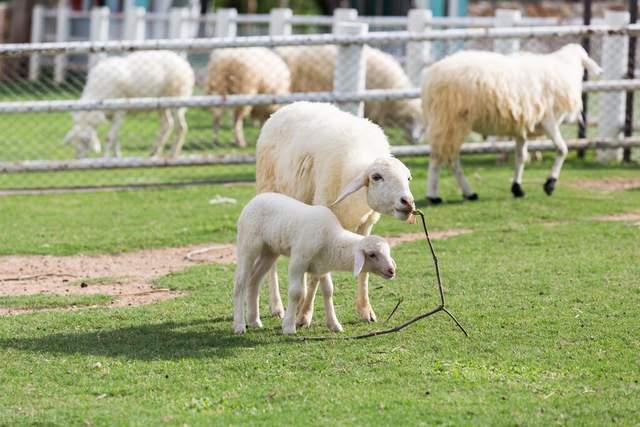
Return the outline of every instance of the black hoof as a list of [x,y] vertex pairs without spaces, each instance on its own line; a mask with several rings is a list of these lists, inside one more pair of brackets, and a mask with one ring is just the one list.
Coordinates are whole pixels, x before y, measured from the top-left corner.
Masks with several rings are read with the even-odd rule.
[[427,199],[431,205],[438,205],[442,203],[443,202],[442,198],[438,197],[434,198],[430,197],[427,197]]
[[546,181],[543,187],[546,194],[550,196],[554,191],[557,180],[556,178],[551,178],[551,177],[546,180]]
[[463,198],[468,201],[476,201],[480,198],[479,197],[477,193],[473,193],[469,195],[463,195]]
[[512,185],[511,190],[512,193],[515,198],[520,198],[525,196],[525,193],[519,183],[514,182]]

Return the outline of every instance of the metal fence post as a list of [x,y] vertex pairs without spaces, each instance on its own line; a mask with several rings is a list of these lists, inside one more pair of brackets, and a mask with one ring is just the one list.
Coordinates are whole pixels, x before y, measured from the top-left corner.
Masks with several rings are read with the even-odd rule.
[[[406,70],[411,82],[415,86],[421,86],[421,73],[426,64],[430,63],[431,47],[430,42],[410,42],[407,44],[406,65]],[[432,11],[424,9],[413,9],[409,11],[407,28],[410,33],[422,34],[430,29],[430,22],[432,18]]]
[[[352,44],[348,45],[339,45],[334,72],[334,91],[337,93],[359,93],[365,90],[366,76],[366,65],[364,51],[364,46],[361,44]],[[368,24],[364,23],[350,22],[342,22],[335,25],[335,34],[345,36],[355,36],[366,35],[368,32]],[[360,117],[364,116],[364,104],[361,100],[360,102],[350,102],[340,103],[339,107],[343,110]]]
[[[634,121],[634,91],[629,91],[626,93],[625,106],[624,137],[629,137],[633,135]],[[632,79],[635,77],[636,55],[637,38],[634,36],[630,36],[628,40],[627,77],[628,79]],[[631,0],[629,4],[630,24],[636,24],[638,17],[638,0]],[[632,154],[633,152],[631,148],[625,148],[623,151],[623,161],[628,162],[632,161]]]
[[356,22],[358,19],[358,12],[356,9],[348,8],[336,8],[334,11],[333,16],[332,33],[336,34],[337,30],[337,24],[344,22]]
[[237,10],[232,8],[221,8],[216,11],[215,36],[220,38],[227,37],[235,37],[237,33]]
[[[44,7],[41,5],[37,5],[33,7],[32,16],[31,43],[38,43],[43,41],[44,18]],[[38,80],[40,73],[40,55],[33,54],[29,60],[29,80]]]
[[[110,9],[107,7],[95,7],[91,10],[90,19],[90,41],[109,41],[109,21]],[[105,58],[107,54],[101,53],[96,54],[91,54],[89,57],[89,68],[93,67],[97,62]]]
[[[598,137],[619,137],[624,121],[624,105],[625,97],[624,92],[607,92],[599,95],[598,122]],[[624,36],[607,36],[603,38],[601,65],[603,70],[601,80],[623,79],[626,73],[628,46],[628,38]],[[597,162],[604,163],[622,160],[623,149],[597,149],[596,154]],[[628,12],[608,11],[605,14],[605,24],[613,26],[620,26],[628,24],[630,17]]]
[[[513,27],[522,19],[521,12],[516,10],[504,9],[497,9],[495,15],[495,27]],[[510,54],[519,51],[520,47],[520,43],[519,39],[498,39],[494,41],[494,51],[503,54]]]
[[125,9],[124,24],[124,40],[144,40],[146,37],[146,10],[142,7],[129,7]]
[[281,36],[292,35],[292,30],[291,19],[293,15],[292,9],[287,8],[275,8],[270,11],[269,26],[269,36]]
[[[65,2],[60,2],[57,8],[56,21],[56,41],[61,43],[66,42],[69,36],[69,9],[66,7]],[[56,55],[54,61],[54,81],[57,83],[61,83],[64,81],[65,77],[67,63],[67,59],[66,55]]]

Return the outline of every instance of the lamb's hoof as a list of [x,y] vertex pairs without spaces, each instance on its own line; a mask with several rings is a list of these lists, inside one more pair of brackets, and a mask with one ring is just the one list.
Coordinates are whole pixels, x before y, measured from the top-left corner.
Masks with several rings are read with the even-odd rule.
[[237,334],[244,334],[246,331],[246,326],[245,324],[241,324],[235,325],[234,323],[234,333]]
[[298,316],[298,318],[296,322],[296,326],[301,328],[305,328],[310,326],[312,321],[312,316],[310,313],[306,313],[303,315]]
[[549,177],[546,181],[543,187],[546,194],[550,196],[554,191],[557,180],[556,178]]
[[513,182],[511,187],[511,191],[512,193],[515,198],[521,198],[525,196],[525,192],[523,190],[520,184],[516,182]]
[[438,205],[442,203],[443,202],[442,198],[438,197],[428,197],[428,195],[426,199],[427,199],[431,205]]
[[375,322],[377,319],[375,314],[371,306],[367,305],[366,307],[358,307],[358,313],[362,319],[366,322]]
[[296,334],[296,328],[295,323],[292,325],[283,325],[283,334],[288,335]]
[[283,307],[281,303],[280,305],[270,309],[271,313],[273,316],[281,319],[284,318],[284,314],[285,312]]
[[480,198],[479,197],[477,193],[473,193],[468,195],[463,195],[463,198],[468,201],[476,201]]
[[257,320],[249,322],[249,326],[253,328],[263,328],[263,325],[260,319],[257,319]]
[[337,321],[334,323],[327,323],[327,327],[330,331],[335,332],[343,332],[343,328],[341,324]]

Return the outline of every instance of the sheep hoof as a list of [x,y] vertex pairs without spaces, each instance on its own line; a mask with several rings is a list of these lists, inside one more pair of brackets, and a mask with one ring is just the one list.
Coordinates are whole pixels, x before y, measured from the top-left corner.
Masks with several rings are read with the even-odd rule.
[[550,196],[554,191],[557,180],[556,178],[549,177],[546,181],[543,187],[546,194]]
[[309,327],[311,324],[312,318],[311,314],[307,313],[303,314],[305,315],[300,315],[297,320],[296,322],[296,326],[299,327]]
[[375,322],[377,319],[375,314],[373,310],[370,305],[365,306],[367,307],[358,307],[358,312],[361,318],[362,319],[366,322]]
[[276,307],[271,309],[271,313],[273,316],[281,319],[284,318],[284,309],[282,305]]
[[263,326],[263,325],[260,319],[256,319],[255,321],[251,321],[249,322],[249,326],[255,328],[262,328]]
[[293,325],[283,325],[283,334],[289,335],[294,334],[296,334],[296,328],[295,323],[294,321]]
[[335,323],[327,323],[327,326],[330,331],[335,332],[343,332],[343,328],[341,324],[340,323],[336,321]]
[[237,334],[244,334],[246,331],[246,325],[244,324],[237,324],[239,325],[234,325],[234,333]]
[[521,186],[519,183],[515,182],[513,182],[511,189],[511,191],[514,197],[517,198],[521,198],[525,196],[525,192],[523,191]]
[[463,195],[463,198],[468,201],[476,201],[480,198],[479,197],[477,193],[473,193],[468,195]]
[[438,197],[428,197],[427,195],[427,199],[431,205],[438,205],[442,203],[443,202],[442,198]]

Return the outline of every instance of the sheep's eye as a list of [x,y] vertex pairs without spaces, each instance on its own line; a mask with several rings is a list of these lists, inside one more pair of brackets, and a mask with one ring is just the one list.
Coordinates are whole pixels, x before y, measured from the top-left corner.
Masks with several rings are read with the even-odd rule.
[[372,175],[372,180],[375,181],[382,181],[383,179],[383,178],[379,173],[378,175],[377,173]]
[[408,178],[408,181],[411,181],[412,179],[412,178],[410,175]]
[[368,253],[368,257],[372,259],[376,259],[377,257],[378,256],[374,253],[370,253],[369,255]]

